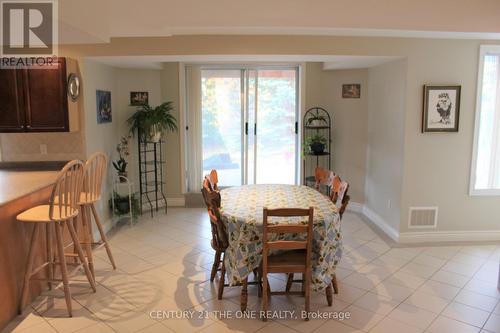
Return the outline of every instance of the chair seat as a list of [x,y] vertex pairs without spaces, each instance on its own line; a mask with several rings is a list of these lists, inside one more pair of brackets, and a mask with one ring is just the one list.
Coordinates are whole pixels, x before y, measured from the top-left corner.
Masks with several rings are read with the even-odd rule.
[[268,271],[287,269],[294,267],[297,269],[291,269],[294,271],[303,271],[305,270],[307,254],[306,256],[306,250],[292,250],[270,255],[268,258]]
[[66,215],[64,209],[62,211],[62,218],[59,214],[59,211],[58,207],[54,207],[53,215],[54,219],[50,219],[49,214],[50,209],[50,205],[40,205],[31,208],[17,215],[17,220],[21,222],[26,222],[33,223],[37,222],[42,223],[49,223],[55,221],[64,221],[77,216],[78,214],[78,210],[74,209],[73,210],[69,209],[66,211],[70,214]]

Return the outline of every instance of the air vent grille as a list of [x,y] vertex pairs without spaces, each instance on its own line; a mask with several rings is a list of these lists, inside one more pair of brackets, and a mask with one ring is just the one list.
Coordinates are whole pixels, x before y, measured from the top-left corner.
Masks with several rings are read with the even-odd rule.
[[408,228],[436,228],[437,224],[438,211],[438,207],[410,207],[409,212],[409,217]]

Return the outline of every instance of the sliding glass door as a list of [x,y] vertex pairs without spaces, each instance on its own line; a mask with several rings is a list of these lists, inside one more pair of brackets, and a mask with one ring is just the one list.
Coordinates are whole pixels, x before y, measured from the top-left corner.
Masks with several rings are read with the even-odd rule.
[[244,184],[255,184],[272,183],[295,184],[297,179],[297,131],[298,69],[294,67],[284,68],[222,68],[202,67],[200,71],[201,87],[201,119],[202,171],[204,175],[212,169],[218,169],[220,186],[232,186]]
[[211,169],[216,169],[222,182],[226,186],[242,185],[243,159],[243,144],[241,128],[243,116],[242,111],[243,106],[242,99],[242,82],[240,70],[227,70],[208,69],[202,70],[201,81],[202,133],[202,151],[203,175],[209,173]]

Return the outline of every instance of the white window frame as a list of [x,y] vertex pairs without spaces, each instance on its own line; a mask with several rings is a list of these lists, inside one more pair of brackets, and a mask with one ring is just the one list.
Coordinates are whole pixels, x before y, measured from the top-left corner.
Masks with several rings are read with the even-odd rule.
[[475,117],[474,138],[473,151],[470,180],[469,193],[472,196],[500,196],[500,189],[475,189],[476,177],[476,171],[478,148],[479,132],[481,112],[481,106],[483,83],[484,61],[485,55],[490,54],[500,54],[500,45],[481,45],[479,53],[479,64],[477,82],[476,108]]

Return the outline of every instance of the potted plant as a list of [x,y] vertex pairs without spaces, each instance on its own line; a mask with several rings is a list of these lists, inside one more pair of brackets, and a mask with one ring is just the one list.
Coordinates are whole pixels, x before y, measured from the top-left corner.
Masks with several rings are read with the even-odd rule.
[[[128,214],[132,208],[132,216],[136,217],[139,211],[139,201],[137,195],[133,193],[129,202],[129,195],[121,195],[114,191],[114,211],[113,213],[119,216]],[[113,207],[112,197],[110,198],[108,204],[111,211]],[[130,208],[130,201],[132,206]]]
[[122,136],[119,143],[117,145],[116,149],[119,155],[119,160],[111,162],[118,173],[120,182],[126,182],[126,178],[128,177],[128,173],[126,169],[128,164],[128,163],[126,158],[130,155],[129,148],[129,142],[130,136]]
[[142,140],[154,142],[159,142],[163,133],[170,131],[177,131],[177,123],[176,118],[172,115],[173,107],[173,102],[165,102],[158,106],[154,107],[147,104],[142,104],[132,116],[127,121],[130,127],[130,131],[133,135],[137,130]]
[[305,139],[305,147],[309,147],[309,152],[313,154],[319,154],[323,153],[327,142],[327,140],[323,135],[319,134],[316,134],[311,137]]
[[323,125],[327,124],[327,120],[324,116],[320,115],[314,115],[308,119],[307,122],[307,126],[312,127],[319,127]]

